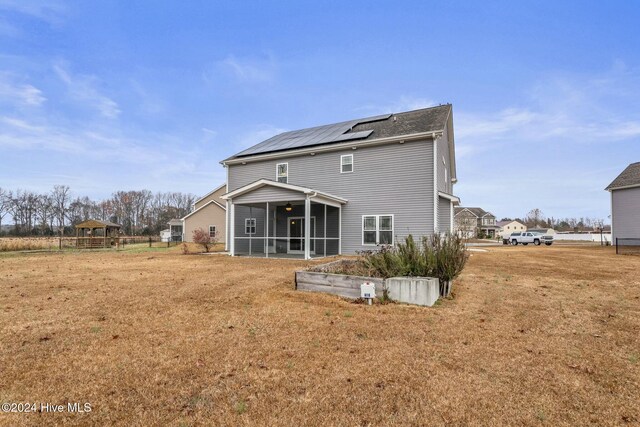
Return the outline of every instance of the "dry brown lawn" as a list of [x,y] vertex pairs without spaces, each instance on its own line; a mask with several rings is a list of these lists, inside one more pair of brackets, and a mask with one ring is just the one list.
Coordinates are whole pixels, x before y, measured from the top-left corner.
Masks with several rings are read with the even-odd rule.
[[474,252],[464,273],[455,286],[455,297],[429,309],[396,304],[365,306],[327,295],[294,291],[292,273],[310,262],[232,258],[221,255],[181,255],[178,250],[134,253],[108,252],[16,255],[0,255],[0,402],[90,402],[93,411],[83,414],[0,414],[1,425],[342,425],[639,425],[640,415],[640,257],[615,256],[609,247],[495,247],[484,253]]

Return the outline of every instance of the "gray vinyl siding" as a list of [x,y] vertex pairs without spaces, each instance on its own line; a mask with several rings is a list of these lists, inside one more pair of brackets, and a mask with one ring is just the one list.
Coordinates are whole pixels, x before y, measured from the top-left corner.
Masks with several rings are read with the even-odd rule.
[[[342,251],[346,254],[352,254],[359,250],[371,249],[371,246],[362,246],[362,215],[394,214],[394,234],[397,242],[409,234],[419,236],[431,234],[434,228],[434,205],[433,142],[428,140],[368,147],[361,147],[356,150],[347,147],[343,150],[292,157],[228,166],[228,189],[232,191],[262,178],[273,180],[275,176],[276,164],[284,161],[288,163],[288,183],[314,189],[347,199],[348,203],[342,207]],[[340,173],[340,155],[353,154],[354,173]]]
[[234,203],[255,203],[266,202],[285,201],[304,200],[305,196],[303,193],[286,189],[268,186],[264,186],[250,192],[234,198]]
[[611,191],[612,203],[612,213],[613,239],[618,238],[640,238],[640,187],[634,188],[615,190]]
[[438,218],[439,232],[444,233],[451,232],[451,204],[450,200],[440,197],[438,205]]

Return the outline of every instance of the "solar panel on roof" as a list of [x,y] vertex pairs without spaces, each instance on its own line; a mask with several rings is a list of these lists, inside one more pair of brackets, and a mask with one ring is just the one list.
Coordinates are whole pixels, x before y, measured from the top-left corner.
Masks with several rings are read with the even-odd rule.
[[353,128],[359,124],[368,123],[383,120],[387,120],[391,115],[391,113],[372,117],[310,128],[282,133],[274,136],[235,155],[234,157],[240,157],[263,153],[313,146],[322,144],[368,138],[373,132],[373,130],[354,132],[350,132]]
[[275,151],[311,146],[328,143],[367,138],[373,132],[372,130],[348,133],[353,127],[361,123],[367,123],[380,120],[387,120],[392,114],[387,114],[368,118],[345,122],[282,133],[264,141],[239,153],[235,156],[244,156]]
[[352,132],[345,134],[342,135],[333,140],[334,142],[351,140],[358,139],[362,139],[366,138],[373,133],[373,130],[368,130],[366,131]]

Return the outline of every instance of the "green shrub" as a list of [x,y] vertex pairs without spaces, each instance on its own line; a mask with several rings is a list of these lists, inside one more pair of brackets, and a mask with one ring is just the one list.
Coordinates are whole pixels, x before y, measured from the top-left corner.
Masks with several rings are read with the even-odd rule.
[[462,238],[456,234],[444,234],[446,235],[435,234],[431,236],[424,236],[418,246],[412,235],[407,236],[404,243],[398,243],[396,247],[386,246],[377,251],[368,251],[360,253],[363,265],[374,276],[384,278],[402,276],[425,277],[437,277],[440,281],[440,292],[443,297],[451,294],[451,281],[461,273],[466,263],[468,256]]

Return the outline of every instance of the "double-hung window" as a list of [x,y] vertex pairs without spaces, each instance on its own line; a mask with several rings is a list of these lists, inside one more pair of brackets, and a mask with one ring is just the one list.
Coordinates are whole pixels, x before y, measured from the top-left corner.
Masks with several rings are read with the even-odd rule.
[[341,173],[349,173],[353,172],[354,168],[353,159],[353,154],[350,154],[346,155],[341,155]]
[[246,218],[245,221],[245,234],[256,234],[256,219],[254,218]]
[[288,183],[288,163],[278,163],[276,166],[276,178],[277,182],[284,183]]
[[394,229],[394,219],[393,215],[363,215],[362,230],[362,245],[393,245]]
[[214,225],[210,225],[209,228],[209,235],[211,238],[215,238],[216,236],[216,226]]

